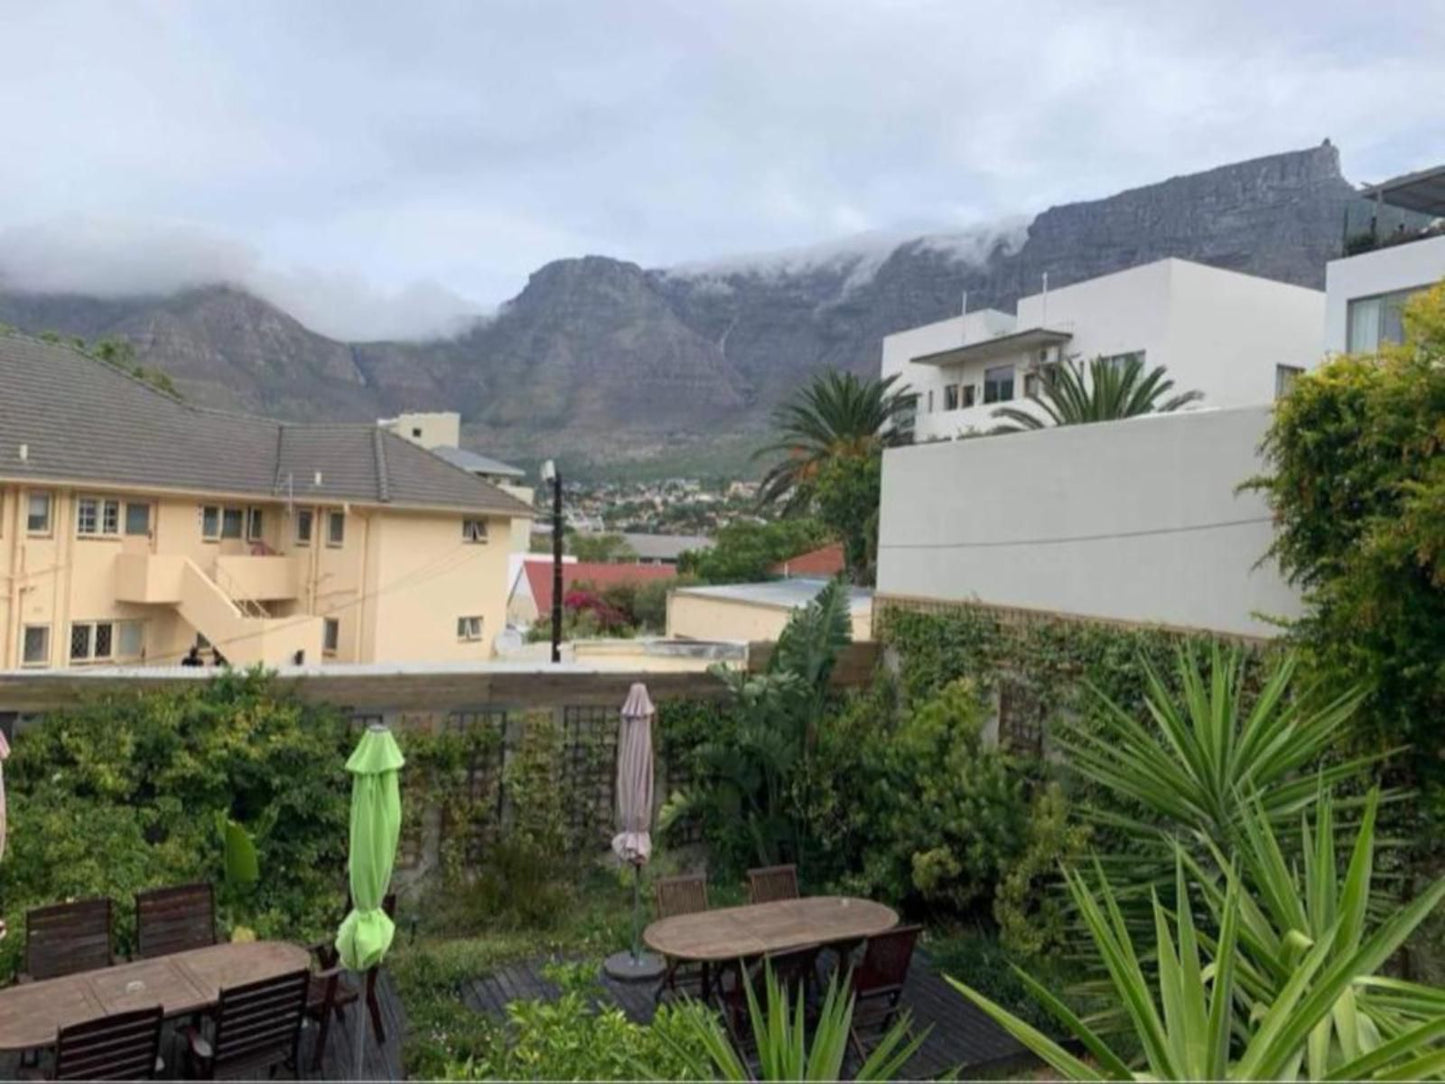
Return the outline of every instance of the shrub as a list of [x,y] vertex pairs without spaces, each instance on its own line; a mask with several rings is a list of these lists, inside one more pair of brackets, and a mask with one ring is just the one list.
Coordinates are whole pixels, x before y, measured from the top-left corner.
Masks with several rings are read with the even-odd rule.
[[[117,949],[123,953],[132,949],[129,900],[136,890],[186,880],[217,882],[222,926],[245,925],[262,937],[308,938],[335,922],[343,903],[349,784],[344,768],[349,742],[346,725],[334,711],[301,702],[259,673],[228,673],[186,688],[111,696],[48,717],[18,734],[6,768],[10,805],[9,847],[0,869],[0,902],[13,934],[0,944],[0,973],[9,972],[24,942],[22,916],[27,908],[74,898],[107,895],[118,902]],[[219,818],[237,821],[254,840],[259,859],[259,881],[250,885],[226,884]]]

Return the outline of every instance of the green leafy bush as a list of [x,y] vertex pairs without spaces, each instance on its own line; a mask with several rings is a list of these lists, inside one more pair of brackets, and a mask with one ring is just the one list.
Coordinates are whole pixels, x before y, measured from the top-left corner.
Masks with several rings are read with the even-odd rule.
[[703,583],[757,582],[773,578],[770,568],[778,563],[823,545],[829,540],[828,529],[814,519],[790,518],[767,523],[739,522],[720,528],[714,536],[714,544],[710,549],[685,552],[679,560],[679,573],[694,576]]
[[[9,846],[0,870],[0,905],[13,934],[0,944],[0,973],[10,973],[23,944],[23,914],[28,908],[74,898],[107,895],[117,902],[117,949],[124,954],[132,948],[130,897],[140,889],[189,880],[210,880],[218,885],[222,926],[245,925],[263,937],[305,938],[321,933],[342,910],[349,784],[343,767],[349,746],[346,725],[335,712],[299,701],[259,673],[228,673],[184,688],[107,697],[65,712],[56,712],[18,734],[6,769],[10,811]],[[256,846],[260,876],[254,884],[226,882],[221,825],[229,818],[243,827]]]

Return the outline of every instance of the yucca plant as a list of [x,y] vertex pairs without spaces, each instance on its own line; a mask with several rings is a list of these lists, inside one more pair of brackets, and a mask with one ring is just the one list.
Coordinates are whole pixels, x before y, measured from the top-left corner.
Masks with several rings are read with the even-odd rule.
[[[1332,797],[1322,787],[1312,817],[1302,815],[1298,839],[1299,860],[1291,859],[1269,819],[1261,815],[1246,820],[1237,856],[1240,879],[1251,891],[1239,899],[1240,999],[1251,1007],[1272,1002],[1292,978],[1298,959],[1333,932],[1336,953],[1356,952],[1388,914],[1372,906],[1376,820],[1380,796],[1377,788],[1368,795],[1344,871],[1340,872]],[[1374,977],[1344,989],[1335,1005],[1310,1034],[1306,1052],[1308,1075],[1319,1080],[1342,1062],[1373,1051],[1429,1019],[1445,1014],[1445,992],[1413,983]],[[1216,922],[1221,924],[1228,901],[1226,888],[1209,867],[1186,854],[1180,854]],[[1226,868],[1227,861],[1217,848],[1211,848],[1216,870]]]
[[1240,828],[1258,808],[1273,823],[1291,822],[1315,799],[1319,788],[1357,777],[1392,751],[1337,760],[1310,773],[1325,753],[1335,747],[1366,693],[1361,687],[1324,699],[1314,689],[1292,690],[1298,660],[1287,654],[1273,666],[1256,695],[1247,696],[1243,654],[1213,646],[1206,673],[1193,651],[1180,649],[1176,663],[1178,699],[1154,667],[1144,662],[1146,718],[1137,719],[1097,689],[1091,690],[1103,712],[1093,731],[1076,724],[1057,740],[1073,770],[1140,810],[1140,814],[1094,809],[1097,819],[1138,839],[1158,841],[1161,832],[1195,845],[1208,841],[1227,851],[1238,839]]
[[997,408],[992,415],[1007,422],[991,429],[991,433],[1006,433],[1121,419],[1145,414],[1173,412],[1204,397],[1202,391],[1194,390],[1169,396],[1174,386],[1163,365],[1145,372],[1141,354],[1120,364],[1097,357],[1088,362],[1087,371],[1080,361],[1071,358],[1040,373],[1040,393],[1026,398],[1034,410],[1010,406]]
[[1421,1079],[1445,1071],[1445,1011],[1422,1012],[1422,1020],[1369,1050],[1342,1048],[1334,1059],[1309,1056],[1321,1026],[1336,1013],[1346,993],[1370,981],[1373,974],[1445,896],[1445,877],[1358,942],[1341,915],[1318,940],[1302,949],[1276,993],[1267,1000],[1248,997],[1239,976],[1240,937],[1246,894],[1234,869],[1226,870],[1217,938],[1205,938],[1195,927],[1182,854],[1175,868],[1176,909],[1172,917],[1155,894],[1151,901],[1155,933],[1153,978],[1144,971],[1123,912],[1102,868],[1096,867],[1099,889],[1097,896],[1078,871],[1065,871],[1070,892],[1109,974],[1110,982],[1142,1055],[1132,1062],[1024,971],[1015,969],[1036,997],[1082,1044],[1094,1062],[1083,1060],[970,987],[950,977],[949,982],[1029,1049],[1071,1080],[1243,1080],[1307,1079]]
[[[835,977],[829,982],[816,1020],[808,1027],[804,992],[800,989],[795,1002],[790,1002],[787,990],[769,968],[764,969],[765,1004],[760,1003],[750,980],[744,977],[749,1023],[757,1052],[757,1073],[753,1075],[716,1016],[699,1014],[688,1019],[706,1053],[705,1060],[678,1043],[674,1050],[688,1061],[691,1072],[699,1079],[783,1081],[836,1081],[842,1078],[855,1002],[851,994],[844,996]],[[889,1028],[851,1078],[860,1081],[897,1080],[903,1067],[927,1038],[927,1030],[913,1036],[906,1014]]]

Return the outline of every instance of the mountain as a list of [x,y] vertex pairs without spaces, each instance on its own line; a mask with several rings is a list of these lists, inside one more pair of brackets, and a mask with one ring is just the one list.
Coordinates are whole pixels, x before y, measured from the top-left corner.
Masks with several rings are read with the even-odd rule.
[[160,298],[100,299],[0,291],[0,320],[34,332],[48,328],[92,339],[120,335],[135,343],[141,362],[168,370],[186,397],[205,404],[302,419],[375,417],[405,409],[455,409],[463,413],[467,442],[503,458],[560,454],[602,465],[657,458],[721,463],[729,452],[757,443],[772,406],[819,366],[876,372],[883,335],[955,314],[966,290],[970,308],[1012,308],[1019,297],[1038,291],[1045,271],[1053,288],[1172,255],[1319,289],[1327,260],[1339,254],[1345,206],[1358,196],[1340,172],[1338,152],[1328,144],[1230,165],[1093,200],[1050,208],[1028,222],[1007,222],[951,234],[896,238],[866,237],[811,249],[657,270],[597,255],[556,261],[536,270],[519,296],[454,339],[421,343],[342,343],[317,335],[268,303],[224,285]]

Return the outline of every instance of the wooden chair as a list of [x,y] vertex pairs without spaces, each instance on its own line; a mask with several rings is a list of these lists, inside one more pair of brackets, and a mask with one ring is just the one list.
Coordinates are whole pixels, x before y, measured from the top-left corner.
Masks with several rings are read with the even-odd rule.
[[213,885],[202,882],[150,890],[136,894],[137,957],[156,957],[216,944],[215,899]]
[[855,1009],[850,1030],[850,1043],[860,1061],[866,1059],[866,1043],[880,1040],[904,1009],[902,997],[910,965],[922,927],[914,925],[897,927],[869,939],[860,963],[851,975],[851,985],[855,1000]]
[[811,1024],[817,1017],[817,965],[822,946],[811,945],[769,954],[760,960],[739,961],[729,970],[733,980],[729,986],[725,976],[718,984],[717,1002],[727,1032],[740,1057],[751,1070],[756,1068],[757,1047],[752,1027],[746,989],[742,977],[744,973],[761,1008],[766,1012],[766,973],[771,970],[790,1006],[795,1006],[800,992],[804,999],[805,1020]]
[[158,1006],[101,1017],[61,1028],[57,1036],[53,1080],[128,1080],[153,1079],[164,1065],[158,1057],[163,1021],[163,1008]]
[[[340,1021],[348,1007],[357,1001],[360,996],[355,988],[344,979],[337,952],[330,941],[323,941],[309,947],[319,966],[319,970],[310,973],[306,1007],[306,1015],[319,1025],[311,1062],[312,1072],[320,1071],[332,1018]],[[374,998],[374,985],[368,981],[368,991]]]
[[[706,911],[709,907],[706,877],[701,874],[660,879],[654,886],[655,910],[658,919]],[[709,981],[709,969],[707,964],[668,959],[666,971],[655,993],[655,999],[660,1000],[665,992],[683,993],[705,998]]]
[[273,1076],[279,1066],[290,1068],[299,1080],[299,1042],[306,1011],[311,972],[302,969],[282,976],[222,989],[210,1040],[196,1026],[183,1029],[187,1044],[189,1074],[212,1080],[218,1073],[257,1079],[263,1069]]
[[776,866],[748,870],[749,902],[755,904],[799,898],[797,875],[797,869],[795,865]]
[[46,979],[110,966],[114,962],[112,942],[112,904],[109,898],[96,898],[36,908],[27,912],[24,969],[18,981]]

